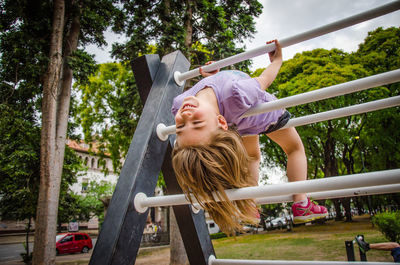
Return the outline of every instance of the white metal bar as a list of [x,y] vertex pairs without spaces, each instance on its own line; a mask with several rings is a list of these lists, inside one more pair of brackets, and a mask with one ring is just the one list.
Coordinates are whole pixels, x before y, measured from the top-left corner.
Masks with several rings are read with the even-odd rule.
[[273,101],[260,104],[248,110],[241,116],[242,118],[279,109],[300,105],[325,99],[356,92],[400,81],[400,69],[391,71],[367,77],[328,87],[315,90],[300,94],[287,97]]
[[[302,181],[280,184],[261,186],[250,187],[238,189],[231,189],[225,191],[230,200],[240,200],[253,198],[254,199],[263,198],[267,196],[278,196],[290,194],[305,193],[338,190],[381,185],[398,184],[400,183],[400,169],[396,169],[392,170],[380,171],[326,178]],[[183,194],[175,195],[152,197],[140,196],[135,196],[135,207],[138,211],[147,207],[164,206],[179,205],[188,204],[188,202]],[[218,201],[218,197],[214,194],[215,201]],[[196,202],[196,198],[192,197],[192,201]]]
[[[280,43],[283,48],[317,37],[354,25],[392,12],[400,9],[400,1],[395,1],[367,11],[366,11],[332,23],[301,33],[297,35],[280,40]],[[275,50],[275,44],[269,44],[226,58],[209,65],[203,66],[204,71],[208,72],[234,64]],[[175,76],[176,83],[182,85],[184,80],[190,79],[199,75],[199,68],[194,69],[183,73],[177,73]]]
[[387,108],[398,106],[400,105],[400,96],[391,97],[383,99],[361,104],[351,106],[333,110],[314,114],[296,118],[289,120],[287,124],[280,129],[292,127],[296,127],[318,122],[340,118],[348,116],[355,115],[363,113],[370,112]]
[[373,265],[394,264],[389,262],[358,262],[354,261],[350,262],[342,261],[306,261],[284,260],[253,260],[231,259],[217,259],[213,256],[210,256],[208,263],[208,265],[293,265],[349,265]]
[[[386,194],[400,192],[400,184],[391,184],[389,185],[383,185],[367,187],[350,189],[337,190],[308,193],[307,196],[315,200],[338,198],[352,197],[372,195],[381,194]],[[276,196],[272,196],[256,199],[256,203],[259,205],[279,203],[289,202],[293,202],[293,198],[292,193],[288,195]]]

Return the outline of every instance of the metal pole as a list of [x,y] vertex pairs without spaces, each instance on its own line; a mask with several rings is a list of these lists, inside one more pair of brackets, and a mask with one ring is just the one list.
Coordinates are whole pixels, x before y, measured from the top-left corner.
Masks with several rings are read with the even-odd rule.
[[328,87],[315,90],[300,94],[287,97],[273,101],[260,104],[248,110],[241,116],[242,118],[279,109],[300,105],[325,99],[348,94],[392,83],[399,82],[400,80],[400,69],[391,71],[367,77],[339,84]]
[[[360,196],[363,196],[379,194],[384,194],[400,192],[400,184],[391,184],[389,185],[383,185],[358,188],[336,190],[307,193],[308,197],[312,198],[315,200]],[[138,203],[137,207],[140,209],[140,213],[146,211],[147,207],[154,207],[176,205],[182,205],[190,203],[183,194],[171,195],[152,197],[143,196],[142,194],[138,194],[134,201]],[[256,199],[255,202],[259,205],[279,203],[292,202],[293,198],[292,194],[286,194],[288,195],[274,196],[270,196]],[[197,205],[194,207],[201,207]]]
[[318,122],[340,118],[363,113],[370,112],[387,108],[398,106],[400,105],[400,96],[397,96],[388,98],[361,104],[351,106],[334,110],[314,114],[296,118],[292,119],[284,126],[281,129],[292,127],[296,127]]
[[[364,252],[359,248],[360,261],[362,261],[366,262],[367,260],[366,253]],[[361,240],[364,241],[364,237],[363,235],[359,235],[360,238],[361,236]]]
[[[386,194],[400,192],[400,184],[391,184],[389,185],[383,185],[375,186],[360,188],[349,189],[337,190],[318,192],[308,193],[307,195],[314,200],[330,199],[337,198],[353,197],[358,196],[363,196],[379,194]],[[291,193],[287,195],[277,196],[272,196],[261,198],[255,200],[258,205],[270,204],[279,203],[289,202],[293,202],[293,197]]]
[[[283,48],[317,37],[354,25],[395,11],[400,9],[400,1],[396,1],[358,14],[320,27],[315,29],[304,32],[297,35],[280,40],[280,43]],[[246,60],[275,50],[275,44],[268,44],[221,60],[209,65],[201,67],[207,72],[221,68]],[[182,73],[176,72],[174,76],[177,84],[181,86],[185,80],[190,79],[199,75],[199,68],[198,68]]]
[[[398,184],[400,183],[400,169],[396,169],[392,170],[380,171],[366,173],[319,179],[300,181],[282,184],[250,187],[238,189],[231,189],[225,191],[230,200],[236,200],[264,198],[266,195],[271,196],[278,196],[290,194],[326,191],[381,185]],[[148,197],[144,194],[139,193],[134,200],[135,209],[140,212],[146,211],[147,207],[173,205],[187,204],[184,194],[177,195],[154,197]],[[219,201],[218,197],[214,194],[215,201]],[[196,201],[194,197],[192,197],[192,201]]]
[[354,246],[353,241],[345,241],[346,253],[348,262],[349,261],[355,261],[355,259]]
[[285,260],[247,260],[225,259],[217,259],[211,255],[209,259],[208,265],[366,265],[366,264],[370,265],[393,264],[388,262],[356,262],[334,261],[307,261]]

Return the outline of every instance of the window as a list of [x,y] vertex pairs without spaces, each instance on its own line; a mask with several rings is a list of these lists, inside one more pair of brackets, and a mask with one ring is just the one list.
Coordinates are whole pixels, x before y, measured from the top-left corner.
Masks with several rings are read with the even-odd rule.
[[210,223],[210,228],[214,228],[215,227],[215,223]]
[[82,190],[80,191],[85,192],[86,192],[88,188],[89,183],[89,179],[85,178],[82,180]]
[[75,240],[84,240],[85,239],[84,235],[76,234],[75,236]]
[[62,243],[69,242],[73,240],[73,236],[71,235],[67,236],[66,237],[62,239],[60,243]]
[[86,157],[85,160],[84,164],[87,166],[88,166],[88,157]]

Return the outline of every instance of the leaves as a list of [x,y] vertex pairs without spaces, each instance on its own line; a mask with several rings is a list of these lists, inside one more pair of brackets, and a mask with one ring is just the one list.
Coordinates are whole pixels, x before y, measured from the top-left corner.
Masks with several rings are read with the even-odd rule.
[[[348,117],[304,126],[297,128],[305,146],[308,159],[308,178],[315,178],[394,168],[398,168],[400,164],[398,146],[400,138],[399,131],[399,111],[395,108]],[[400,36],[399,29],[391,28],[384,30],[380,28],[370,33],[364,43],[360,44],[360,49],[351,55],[336,49],[329,50],[317,49],[297,54],[293,59],[285,61],[276,80],[268,90],[279,98],[286,97],[325,87],[358,79],[377,73],[391,70],[395,67],[399,67]],[[388,97],[399,94],[399,84],[392,84],[385,86],[369,89],[365,91],[289,108],[294,117],[303,116]],[[282,152],[279,147],[271,143],[265,136],[260,138],[264,145],[263,151],[267,156],[266,165],[278,165],[285,168],[286,163]],[[256,75],[263,70],[259,69],[252,75]]]
[[127,66],[120,63],[108,63],[100,65],[98,71],[93,75],[89,77],[87,82],[83,83],[76,83],[75,87],[82,96],[82,101],[78,103],[76,117],[78,122],[82,125],[85,138],[88,143],[96,143],[96,149],[91,151],[99,151],[101,156],[110,156],[113,162],[114,171],[119,172],[121,165],[121,161],[125,156],[127,152],[142,109],[137,90],[133,81],[133,73]]

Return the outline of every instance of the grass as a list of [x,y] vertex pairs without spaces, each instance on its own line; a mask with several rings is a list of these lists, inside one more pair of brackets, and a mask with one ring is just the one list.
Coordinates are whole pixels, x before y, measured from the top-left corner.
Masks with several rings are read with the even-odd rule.
[[[345,245],[345,240],[353,240],[356,235],[361,234],[365,236],[366,241],[371,243],[387,241],[377,229],[373,227],[369,220],[369,216],[356,217],[353,222],[342,222],[328,221],[324,224],[317,224],[309,226],[303,226],[295,227],[292,232],[278,231],[277,230],[253,235],[249,234],[237,237],[223,238],[213,240],[214,249],[218,258],[225,259],[252,259],[275,260],[304,260],[347,261]],[[367,252],[367,261],[394,262],[389,251],[381,251],[374,250]],[[356,260],[359,260],[358,248],[355,243],[355,252]]]

